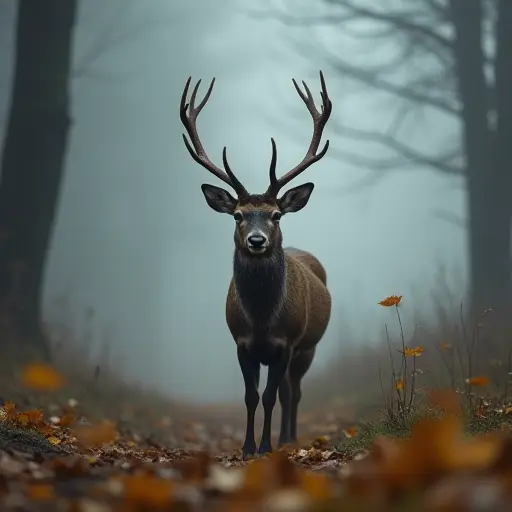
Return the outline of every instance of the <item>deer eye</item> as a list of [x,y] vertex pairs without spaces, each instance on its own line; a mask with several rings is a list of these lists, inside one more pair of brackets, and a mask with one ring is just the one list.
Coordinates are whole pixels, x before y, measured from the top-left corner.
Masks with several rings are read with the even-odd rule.
[[279,211],[274,211],[273,213],[272,211],[271,217],[272,221],[278,222],[281,218],[282,217],[282,213]]
[[239,211],[235,211],[233,215],[234,218],[237,223],[241,222],[243,220],[243,216],[241,212]]

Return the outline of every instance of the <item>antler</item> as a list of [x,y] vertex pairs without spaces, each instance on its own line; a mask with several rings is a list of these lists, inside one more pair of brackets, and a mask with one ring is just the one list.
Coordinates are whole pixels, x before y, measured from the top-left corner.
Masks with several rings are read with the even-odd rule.
[[201,80],[198,81],[193,90],[189,103],[186,103],[191,77],[187,80],[181,99],[180,106],[180,118],[190,138],[192,146],[186,136],[182,134],[187,149],[194,160],[224,182],[233,188],[239,197],[248,195],[247,191],[231,170],[227,160],[226,147],[223,148],[223,163],[225,171],[215,165],[206,154],[197,131],[196,124],[197,117],[207,102],[211,94],[215,82],[215,78],[213,78],[205,96],[196,108],[195,103],[196,97]]
[[329,145],[329,141],[327,140],[322,150],[317,154],[324,127],[330,116],[332,109],[332,103],[328,95],[322,71],[320,71],[321,91],[322,105],[320,113],[317,109],[313,97],[306,83],[302,81],[306,94],[301,90],[293,78],[293,83],[299,95],[305,104],[313,119],[314,127],[311,143],[305,156],[299,164],[279,179],[276,178],[277,151],[275,142],[273,138],[271,139],[272,147],[272,157],[269,171],[270,179],[270,184],[267,190],[266,194],[272,197],[276,197],[280,189],[305,170],[310,166],[321,159],[327,152]]

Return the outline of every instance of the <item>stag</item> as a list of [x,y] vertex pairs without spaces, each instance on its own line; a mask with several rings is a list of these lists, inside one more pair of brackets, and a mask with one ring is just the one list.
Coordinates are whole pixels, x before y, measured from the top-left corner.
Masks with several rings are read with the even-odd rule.
[[316,348],[329,323],[331,311],[331,297],[326,285],[326,272],[319,260],[309,252],[291,248],[283,248],[280,222],[283,215],[304,209],[315,186],[310,182],[291,188],[278,198],[281,189],[327,153],[329,141],[318,151],[324,127],[330,116],[332,108],[322,72],[320,72],[322,107],[318,110],[308,86],[303,81],[304,93],[293,79],[295,88],[311,115],[313,122],[313,135],[306,154],[300,163],[280,178],[276,178],[277,151],[275,141],[271,138],[272,154],[269,172],[270,184],[264,194],[250,194],[231,170],[224,146],[223,153],[223,170],[213,163],[205,151],[196,128],[197,117],[209,99],[215,82],[214,77],[203,99],[196,107],[196,98],[201,80],[194,86],[189,103],[187,100],[191,77],[186,82],[180,105],[180,117],[190,139],[183,134],[185,144],[192,158],[235,191],[236,199],[226,189],[204,183],[201,188],[208,205],[217,212],[231,215],[235,220],[233,272],[226,299],[226,322],[237,347],[237,356],[245,384],[246,432],[242,450],[245,459],[256,453],[254,426],[255,414],[260,398],[258,391],[261,365],[268,366],[267,384],[262,396],[264,422],[258,453],[264,454],[272,451],[271,436],[272,415],[278,394],[282,412],[279,440],[279,446],[297,442],[297,411],[301,396],[301,381],[312,364]]

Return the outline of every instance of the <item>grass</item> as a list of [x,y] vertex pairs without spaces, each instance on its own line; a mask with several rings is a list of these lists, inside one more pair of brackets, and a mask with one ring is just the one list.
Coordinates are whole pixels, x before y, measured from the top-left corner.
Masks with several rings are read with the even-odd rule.
[[[440,413],[434,409],[425,407],[414,411],[408,415],[405,422],[390,421],[383,413],[379,420],[368,422],[362,422],[358,426],[356,435],[343,438],[335,444],[335,449],[346,454],[348,458],[352,458],[357,454],[369,450],[377,437],[382,436],[397,439],[410,437],[413,426],[420,420],[424,418],[440,419]],[[465,430],[468,435],[477,436],[498,431],[507,431],[512,430],[512,416],[497,412],[489,408],[482,417],[477,417],[469,410],[463,411]]]

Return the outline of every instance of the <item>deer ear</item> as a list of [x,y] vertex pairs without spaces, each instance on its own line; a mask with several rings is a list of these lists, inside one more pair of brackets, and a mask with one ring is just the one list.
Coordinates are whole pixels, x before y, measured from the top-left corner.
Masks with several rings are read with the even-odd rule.
[[278,201],[279,206],[282,214],[296,212],[305,207],[308,202],[314,187],[313,183],[309,182],[290,189],[284,193],[282,197]]
[[231,215],[233,214],[237,204],[237,200],[227,191],[219,187],[207,184],[202,184],[201,189],[209,206],[214,210],[220,213],[226,213]]

